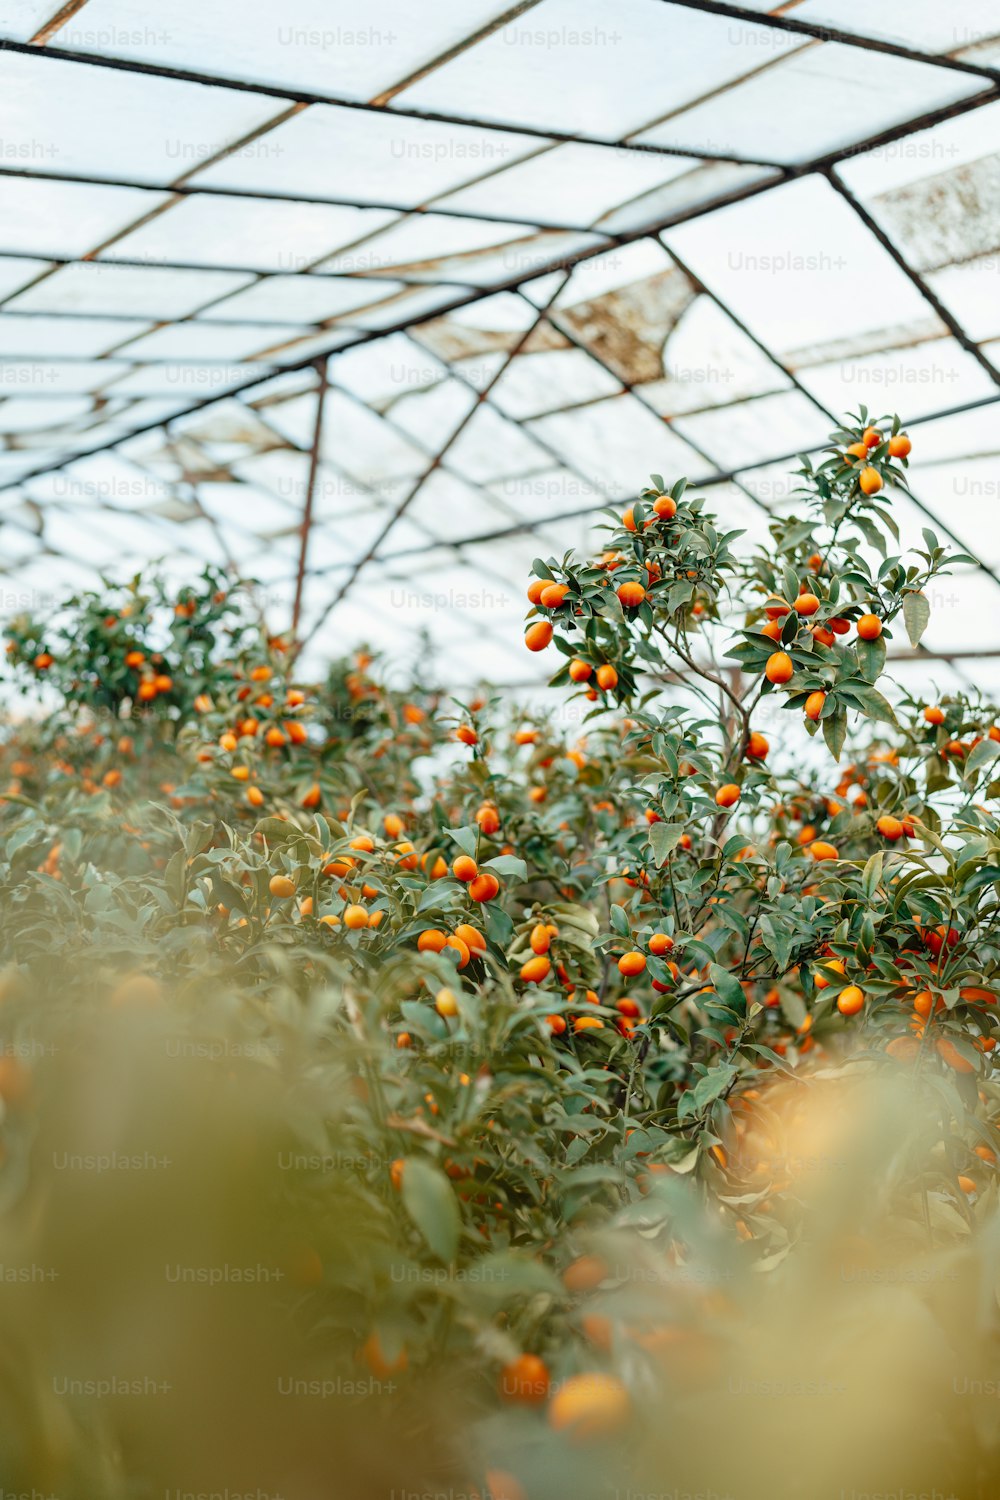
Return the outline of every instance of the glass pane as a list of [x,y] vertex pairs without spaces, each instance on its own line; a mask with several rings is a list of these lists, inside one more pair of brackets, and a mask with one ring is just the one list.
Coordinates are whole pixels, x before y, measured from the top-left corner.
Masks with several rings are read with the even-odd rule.
[[774,352],[784,357],[799,351],[813,352],[855,336],[872,334],[890,328],[913,328],[913,334],[944,332],[928,304],[829,184],[813,177],[775,189],[665,232],[664,239],[727,306]]
[[124,361],[74,360],[58,362],[48,361],[7,359],[0,367],[0,395],[30,393],[39,396],[57,393],[74,394],[98,391],[126,374],[132,367]]
[[0,250],[63,258],[87,254],[143,216],[169,200],[165,194],[149,190],[3,176],[0,180]]
[[550,410],[615,394],[621,389],[617,380],[581,350],[570,348],[563,350],[543,351],[518,355],[500,378],[490,397],[504,414],[517,419],[539,415]]
[[617,0],[613,8],[598,0],[545,0],[398,96],[401,104],[479,118],[483,116],[576,134],[585,120],[588,134],[615,139],[635,131],[672,110],[804,44],[802,39],[751,24],[641,0]]
[[486,405],[480,407],[448,452],[445,462],[448,469],[471,481],[482,483],[509,475],[521,474],[542,468],[547,461],[545,453],[526,432]]
[[635,495],[654,470],[668,477],[668,483],[682,476],[695,477],[705,475],[712,467],[637,399],[626,395],[573,411],[541,418],[529,425],[573,470],[606,488],[609,495],[617,499]]
[[[825,442],[830,428],[829,419],[802,394],[793,390],[728,407],[678,418],[673,428],[708,456],[718,469],[726,470],[761,461],[777,453],[800,451]],[[704,459],[699,470],[704,472]]]
[[237,0],[171,0],[168,25],[155,25],[147,0],[90,0],[85,13],[71,17],[53,38],[53,46],[140,59],[183,69],[200,70],[210,58],[212,70],[225,76],[309,91],[366,99],[402,80],[506,9],[498,0],[462,0],[461,6],[427,5],[416,8],[402,0],[379,0],[378,7],[360,8],[351,0],[285,0],[278,11],[268,6],[248,6]]
[[233,155],[199,172],[194,181],[250,191],[274,192],[350,202],[416,206],[538,149],[538,139],[466,126],[457,126],[327,106],[313,106],[281,124],[259,143],[259,149]]
[[929,340],[912,347],[884,350],[860,357],[845,357],[820,365],[800,368],[798,372],[803,384],[834,414],[857,410],[861,403],[877,414],[898,409],[908,420],[993,393],[996,387],[982,367],[951,338]]
[[689,170],[694,163],[689,159],[583,145],[565,144],[546,150],[442,201],[446,206],[550,223],[557,222],[577,227],[588,227],[607,211],[668,182]]
[[5,299],[33,281],[43,272],[50,269],[50,263],[42,261],[24,258],[5,258],[0,255],[0,298]]
[[402,287],[401,283],[356,278],[303,275],[267,276],[212,310],[212,318],[241,322],[257,320],[283,322],[315,323],[380,301]]
[[396,269],[411,275],[413,267],[426,266],[429,274],[436,273],[435,279],[444,279],[443,265],[467,254],[496,246],[531,233],[531,227],[521,224],[497,224],[476,219],[430,213],[397,219],[391,227],[355,246],[331,256],[314,269],[323,271],[366,274]]
[[[147,335],[127,344],[127,358],[140,362],[167,360],[200,360],[213,361],[249,358],[263,350],[295,337],[303,331],[295,325],[236,323],[229,326],[214,322],[209,323],[192,320],[156,329]],[[1,337],[3,319],[0,320]]]
[[788,387],[791,381],[711,299],[703,295],[695,298],[681,313],[662,350],[662,378],[643,384],[643,397],[664,417],[713,406],[720,406]]
[[54,0],[0,0],[0,36],[23,42],[31,41],[36,32],[51,19],[55,9]]
[[804,162],[864,139],[889,126],[982,91],[983,79],[887,55],[833,43],[809,49],[643,133],[638,139],[657,144],[779,162]]
[[110,316],[143,317],[166,321],[187,316],[248,283],[250,276],[228,272],[116,266],[108,263],[81,262],[63,267],[7,304],[8,310]]
[[794,17],[814,24],[826,25],[858,35],[869,36],[928,52],[951,53],[1000,34],[1000,20],[994,0],[952,0],[944,7],[936,0],[883,0],[875,7],[867,0],[806,0],[794,12]]
[[394,215],[386,210],[211,196],[185,196],[103,252],[103,257],[285,272],[305,271],[338,247],[375,232],[393,221]]
[[[126,320],[21,316],[12,313],[0,316],[0,354],[5,356],[18,355],[93,357],[144,333],[150,326],[147,322]],[[133,357],[133,348],[129,349],[129,357]]]
[[[281,102],[247,93],[143,76],[37,55],[0,52],[0,123],[4,137],[17,141],[40,172],[82,174],[154,184],[170,183],[281,113]],[[264,140],[245,149],[263,150]]]

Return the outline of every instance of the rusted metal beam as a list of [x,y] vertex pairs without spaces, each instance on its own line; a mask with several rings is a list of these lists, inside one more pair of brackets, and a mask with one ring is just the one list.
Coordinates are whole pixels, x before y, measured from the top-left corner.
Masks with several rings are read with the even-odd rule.
[[292,614],[292,628],[293,638],[298,635],[302,599],[307,562],[308,545],[313,519],[315,486],[321,455],[325,400],[328,387],[328,360],[324,359],[316,366],[318,381],[315,420],[302,522],[300,529],[300,545]]

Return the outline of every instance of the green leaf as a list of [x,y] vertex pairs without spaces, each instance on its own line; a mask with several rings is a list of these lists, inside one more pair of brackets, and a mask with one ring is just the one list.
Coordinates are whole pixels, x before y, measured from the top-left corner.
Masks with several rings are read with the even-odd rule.
[[846,737],[847,723],[847,716],[845,710],[839,708],[834,714],[822,720],[822,728],[825,741],[835,761],[839,761]]
[[893,727],[899,727],[892,706],[879,691],[870,685],[852,682],[849,688],[842,687],[841,691],[856,701],[868,718],[886,723]]
[[630,934],[630,927],[628,917],[623,908],[619,905],[612,905],[610,912],[610,918],[612,926],[619,935],[628,937]]
[[670,853],[678,845],[686,826],[682,823],[666,823],[661,821],[651,825],[648,834],[648,839],[653,852],[657,867],[661,867]]
[[866,898],[870,903],[882,877],[884,857],[883,851],[878,851],[869,857],[864,867],[862,879],[862,887]]
[[913,648],[917,647],[926,629],[930,619],[930,604],[922,592],[911,592],[904,596],[902,607],[903,620],[910,643]]
[[964,766],[964,774],[967,779],[971,779],[975,775],[985,766],[993,761],[1000,753],[1000,743],[985,738],[972,750]]
[[403,1204],[410,1218],[434,1254],[445,1263],[451,1263],[456,1255],[461,1227],[461,1219],[450,1182],[443,1172],[425,1160],[417,1157],[407,1159],[403,1170],[401,1193]]
[[884,638],[880,635],[875,641],[858,640],[855,648],[860,669],[865,679],[870,683],[874,683],[884,670],[887,650]]
[[491,870],[497,874],[511,877],[520,880],[527,880],[527,866],[524,860],[512,855],[500,855],[486,862],[481,868]]
[[477,852],[478,838],[478,828],[472,825],[458,828],[450,828],[446,830],[452,839],[464,853],[474,858]]
[[739,1013],[744,1013],[746,1002],[744,992],[738,979],[730,970],[712,962],[709,966],[709,979],[719,996]]

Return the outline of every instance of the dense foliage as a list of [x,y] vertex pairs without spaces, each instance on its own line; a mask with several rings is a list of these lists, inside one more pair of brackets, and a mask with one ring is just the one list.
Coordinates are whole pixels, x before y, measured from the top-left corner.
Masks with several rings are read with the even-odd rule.
[[[722,1489],[736,1480],[692,1457],[708,1393],[771,1347],[798,1348],[783,1320],[803,1292],[790,1267],[923,1265],[960,1253],[989,1282],[977,1240],[995,1211],[1000,878],[996,711],[972,693],[919,702],[885,686],[886,641],[903,630],[916,649],[929,617],[927,585],[956,562],[928,532],[921,551],[900,556],[890,496],[905,483],[909,438],[862,412],[816,468],[803,460],[796,496],[755,553],[684,485],[656,477],[623,516],[610,515],[602,553],[535,562],[526,645],[560,651],[555,712],[515,716],[501,697],[457,701],[432,681],[394,689],[366,651],[314,683],[299,682],[293,642],[266,636],[229,580],[209,573],[174,598],[143,578],[71,601],[56,619],[12,622],[7,657],[16,681],[43,684],[46,712],[6,723],[1,814],[4,1261],[61,1269],[51,1284],[3,1286],[12,1334],[46,1373],[90,1339],[132,1373],[178,1320],[190,1343],[165,1357],[184,1393],[170,1415],[136,1418],[134,1403],[28,1384],[4,1456],[12,1487],[44,1483],[65,1497],[136,1494],[137,1476],[186,1486],[164,1457],[171,1421],[196,1419],[221,1380],[251,1425],[272,1433],[289,1409],[253,1383],[264,1340],[339,1398],[319,1416],[297,1415],[274,1450],[199,1438],[192,1491],[213,1489],[245,1459],[240,1489],[313,1482],[346,1453],[352,1495],[449,1485],[452,1497],[490,1484],[495,1500],[646,1489]],[[132,1153],[149,1137],[181,1157],[186,1178],[74,1179],[57,1167],[61,1152]],[[197,1315],[163,1287],[162,1261],[280,1266],[276,1285],[211,1285]],[[112,1266],[149,1313],[141,1358],[114,1322]],[[816,1330],[871,1329],[871,1305],[847,1298],[842,1273]],[[909,1454],[954,1487],[955,1452],[937,1428]],[[971,1483],[990,1473],[995,1436],[985,1422],[958,1449]],[[966,1335],[969,1361],[993,1356],[993,1285]],[[786,1494],[761,1458],[737,1493]],[[905,1336],[896,1343],[899,1374],[930,1354]],[[750,1442],[749,1409],[731,1423]]]

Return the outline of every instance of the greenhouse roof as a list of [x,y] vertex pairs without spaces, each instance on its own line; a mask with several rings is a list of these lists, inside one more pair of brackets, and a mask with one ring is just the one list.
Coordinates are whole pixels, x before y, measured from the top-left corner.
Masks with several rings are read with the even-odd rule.
[[[5,613],[158,558],[180,580],[211,560],[257,580],[269,626],[298,629],[322,654],[361,637],[392,651],[425,625],[454,678],[522,682],[540,668],[518,646],[529,561],[585,542],[597,510],[633,495],[652,469],[706,483],[729,520],[763,540],[769,515],[789,506],[794,455],[821,447],[841,412],[898,410],[913,434],[912,496],[896,503],[907,538],[929,525],[975,557],[937,597],[924,644],[940,683],[960,674],[1000,688],[1000,440],[1000,13],[995,0],[797,0],[773,7],[702,0],[423,0],[287,0],[281,5],[179,0],[155,13],[137,0],[0,0],[0,590]],[[929,671],[926,662],[899,660],[895,675]]]

